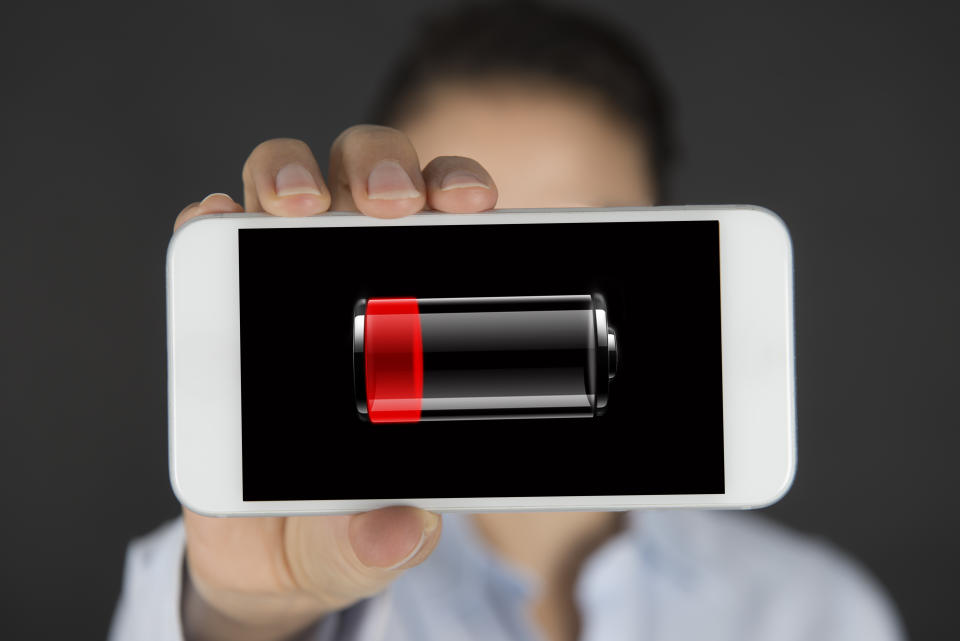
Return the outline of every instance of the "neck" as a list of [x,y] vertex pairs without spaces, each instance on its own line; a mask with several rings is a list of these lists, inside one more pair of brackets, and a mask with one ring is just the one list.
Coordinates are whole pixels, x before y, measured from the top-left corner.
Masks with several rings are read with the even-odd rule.
[[495,513],[477,514],[473,518],[482,536],[507,561],[528,571],[545,583],[551,583],[571,573],[575,574],[586,557],[606,540],[622,528],[622,514],[613,512],[535,512],[531,513]]
[[576,638],[579,628],[579,620],[574,599],[574,585],[582,564],[591,553],[623,527],[622,513],[582,512],[537,512],[533,513],[500,513],[478,514],[473,517],[478,529],[485,540],[508,562],[527,571],[539,579],[543,589],[532,605],[532,615],[550,641],[563,641]]

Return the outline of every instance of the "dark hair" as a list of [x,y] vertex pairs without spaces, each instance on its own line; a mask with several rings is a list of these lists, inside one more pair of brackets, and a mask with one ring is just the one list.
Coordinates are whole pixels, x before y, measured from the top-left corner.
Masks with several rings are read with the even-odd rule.
[[673,156],[673,144],[667,97],[660,79],[641,50],[624,36],[605,24],[568,8],[548,7],[535,2],[502,1],[468,6],[434,15],[423,22],[419,36],[408,51],[399,59],[374,106],[372,121],[383,124],[396,123],[419,92],[432,82],[449,78],[475,78],[505,74],[533,74],[577,88],[593,90],[615,110],[645,134],[653,172],[661,200],[665,192],[664,178]]

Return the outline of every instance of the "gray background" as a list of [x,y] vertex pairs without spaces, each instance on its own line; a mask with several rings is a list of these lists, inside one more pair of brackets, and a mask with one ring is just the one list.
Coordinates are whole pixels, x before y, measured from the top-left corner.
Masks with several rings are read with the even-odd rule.
[[[156,8],[133,2],[111,7],[15,3],[0,22],[3,226],[0,230],[0,503],[4,511],[0,555],[3,626],[10,636],[93,638],[103,636],[119,589],[125,542],[178,512],[166,476],[163,260],[173,218],[185,204],[216,190],[241,196],[239,167],[259,140],[287,135],[309,140],[322,155],[336,132],[361,118],[392,56],[408,38],[425,2],[163,4]],[[805,3],[790,7],[761,2],[595,2],[590,5],[648,43],[676,94],[685,157],[674,184],[677,203],[760,203],[782,214],[794,234],[797,274],[800,464],[795,488],[767,515],[834,541],[869,567],[894,596],[914,638],[933,638],[954,628],[960,525],[955,511],[960,425],[954,403],[958,379],[958,219],[955,202],[958,98],[956,16],[916,3]]]

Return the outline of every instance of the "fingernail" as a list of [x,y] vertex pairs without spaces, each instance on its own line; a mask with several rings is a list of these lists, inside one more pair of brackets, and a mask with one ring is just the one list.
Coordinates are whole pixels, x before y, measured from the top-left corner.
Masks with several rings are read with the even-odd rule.
[[203,198],[201,202],[205,202],[209,199],[216,196],[222,196],[232,201],[232,199],[228,194],[221,192],[215,192],[208,195],[204,198]]
[[275,188],[277,196],[284,197],[295,195],[321,195],[316,182],[310,172],[303,166],[297,163],[291,163],[282,167],[278,172],[275,179]]
[[428,535],[435,531],[440,524],[441,518],[438,514],[424,510],[424,533]]
[[465,170],[458,170],[449,173],[443,177],[440,186],[440,191],[447,191],[456,189],[477,187],[489,189],[490,185],[485,182],[480,176]]
[[396,160],[380,160],[369,173],[367,194],[369,199],[395,200],[400,199],[417,198],[421,193],[417,190],[408,174]]
[[417,543],[411,551],[402,559],[393,565],[386,568],[388,570],[394,570],[399,569],[415,557],[420,551],[431,533],[435,531],[440,522],[440,516],[430,512],[425,512],[424,523],[424,528]]

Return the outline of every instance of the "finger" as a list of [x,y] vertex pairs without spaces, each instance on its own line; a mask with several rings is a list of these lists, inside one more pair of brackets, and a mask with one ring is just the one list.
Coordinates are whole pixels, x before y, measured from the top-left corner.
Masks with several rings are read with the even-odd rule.
[[196,590],[208,604],[235,620],[262,625],[283,621],[299,623],[329,612],[341,609],[381,590],[405,570],[423,561],[434,549],[439,539],[441,527],[440,516],[411,507],[392,507],[350,516],[212,518],[183,509],[189,575]]
[[441,521],[438,515],[417,508],[396,506],[346,517],[294,517],[289,519],[286,530],[286,556],[294,579],[302,588],[315,595],[328,607],[336,609],[377,593],[398,577],[401,572],[422,562],[435,548],[440,536]]
[[308,145],[301,140],[283,138],[265,141],[256,147],[250,154],[243,167],[244,197],[246,211],[270,213],[279,216],[308,216],[328,211],[330,203],[330,194],[324,182],[315,158]]
[[416,151],[404,133],[391,128],[372,125],[357,125],[342,132],[331,146],[330,171],[333,209],[339,211],[358,211],[375,217],[394,218],[421,211],[426,203],[425,188]]
[[212,193],[199,202],[192,203],[183,209],[178,215],[173,226],[175,231],[188,221],[199,216],[216,213],[234,213],[243,211],[242,206],[234,201],[229,195],[222,193]]
[[432,160],[422,171],[427,191],[427,203],[432,210],[454,213],[468,213],[489,210],[495,206],[498,195],[497,189],[489,173],[476,161],[469,158],[453,156],[441,156]]

